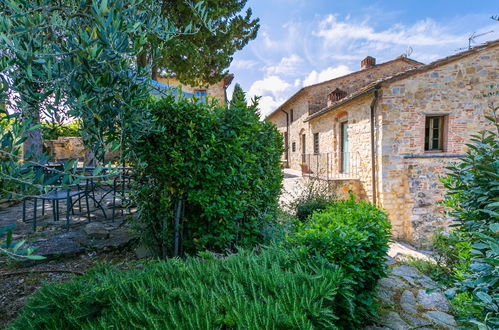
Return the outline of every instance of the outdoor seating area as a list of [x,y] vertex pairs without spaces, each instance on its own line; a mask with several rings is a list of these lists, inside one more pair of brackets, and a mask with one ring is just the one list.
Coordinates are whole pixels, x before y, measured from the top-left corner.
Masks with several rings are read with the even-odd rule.
[[76,167],[73,171],[75,176],[82,176],[82,182],[63,187],[64,175],[64,163],[50,163],[40,167],[38,173],[42,176],[41,180],[46,192],[32,197],[25,197],[22,201],[22,223],[31,223],[33,232],[37,231],[37,225],[44,226],[43,221],[51,216],[55,224],[64,218],[66,230],[69,230],[72,221],[81,221],[85,219],[89,222],[101,219],[115,221],[116,216],[123,216],[125,209],[131,214],[131,205],[128,197],[132,180],[131,170],[129,168],[117,167],[111,169],[104,169],[98,178],[91,177],[97,167],[91,166]]

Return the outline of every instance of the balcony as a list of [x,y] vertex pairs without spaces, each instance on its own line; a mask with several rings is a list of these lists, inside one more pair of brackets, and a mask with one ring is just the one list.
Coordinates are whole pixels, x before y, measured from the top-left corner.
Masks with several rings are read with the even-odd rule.
[[302,168],[302,175],[305,176],[329,181],[334,180],[340,180],[359,179],[360,171],[360,156],[358,152],[340,152],[336,153],[302,154],[302,163],[300,164]]

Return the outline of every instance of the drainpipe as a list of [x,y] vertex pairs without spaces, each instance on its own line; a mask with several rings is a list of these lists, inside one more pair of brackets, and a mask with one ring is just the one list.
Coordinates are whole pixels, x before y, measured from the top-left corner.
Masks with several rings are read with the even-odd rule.
[[378,99],[380,86],[378,85],[374,87],[374,96],[370,106],[370,113],[371,147],[371,151],[372,169],[371,167],[372,175],[372,186],[373,200],[373,204],[377,205],[377,190],[376,167],[376,156],[375,133],[375,110]]
[[285,140],[286,144],[286,167],[289,168],[289,139],[290,141],[289,134],[289,114],[285,111],[281,109],[282,112],[285,113],[286,117],[286,136]]

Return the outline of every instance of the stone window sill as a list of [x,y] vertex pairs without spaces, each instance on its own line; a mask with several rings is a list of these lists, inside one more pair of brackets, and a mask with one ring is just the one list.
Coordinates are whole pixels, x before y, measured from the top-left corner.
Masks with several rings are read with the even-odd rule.
[[428,153],[420,154],[409,154],[403,155],[403,158],[407,159],[422,158],[461,158],[465,156],[466,155],[460,154],[454,154],[443,152],[426,152]]

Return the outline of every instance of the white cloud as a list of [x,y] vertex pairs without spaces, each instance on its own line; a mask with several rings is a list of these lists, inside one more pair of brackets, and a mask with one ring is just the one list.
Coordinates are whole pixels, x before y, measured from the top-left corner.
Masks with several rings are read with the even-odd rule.
[[248,100],[256,96],[261,96],[260,103],[260,108],[262,116],[266,115],[276,108],[285,101],[288,92],[292,86],[292,85],[279,77],[274,75],[275,76],[270,76],[263,79],[255,81],[251,86],[248,92]]
[[283,104],[286,99],[284,98],[274,99],[273,97],[269,96],[265,96],[260,98],[259,103],[259,107],[262,119],[263,118],[264,118],[282,104]]
[[292,86],[288,83],[277,76],[270,76],[260,80],[258,80],[253,83],[250,88],[247,94],[251,97],[255,96],[266,96],[271,95],[275,97],[284,92],[288,90]]
[[264,68],[265,72],[270,75],[275,74],[290,75],[294,75],[298,74],[300,70],[300,66],[303,62],[303,59],[299,56],[295,54],[285,57],[281,58],[280,62],[276,65],[272,66],[268,66]]
[[258,63],[258,61],[252,60],[246,60],[243,59],[239,60],[233,60],[230,67],[232,69],[251,69],[257,65]]
[[417,22],[411,26],[407,26],[400,24],[396,24],[385,30],[381,31],[376,31],[365,22],[356,23],[347,20],[343,21],[338,20],[337,15],[330,14],[319,23],[319,30],[312,32],[319,37],[324,38],[325,42],[333,42],[337,44],[344,44],[353,40],[363,40],[371,42],[375,42],[376,48],[380,47],[379,43],[384,45],[389,44],[420,46],[431,46],[457,43],[463,41],[462,36],[450,33],[443,27],[437,24],[434,20],[427,18]]
[[352,72],[346,65],[340,65],[335,67],[329,67],[319,72],[315,70],[309,73],[307,77],[303,81],[303,86],[308,86],[317,83],[336,78],[347,74]]

